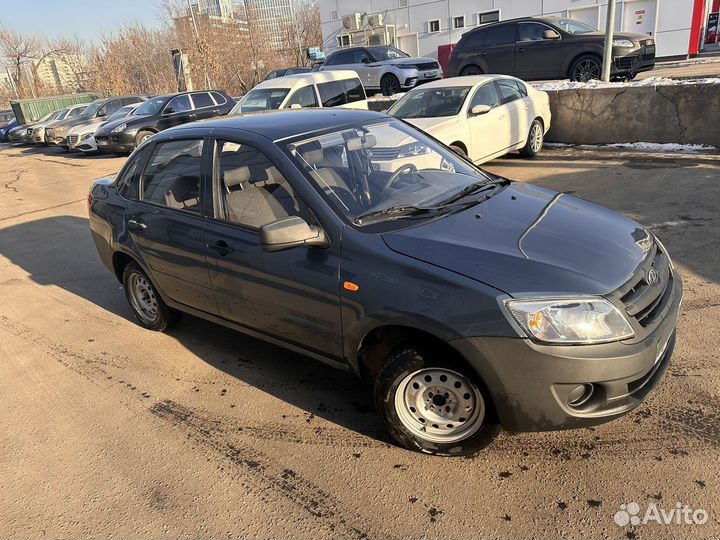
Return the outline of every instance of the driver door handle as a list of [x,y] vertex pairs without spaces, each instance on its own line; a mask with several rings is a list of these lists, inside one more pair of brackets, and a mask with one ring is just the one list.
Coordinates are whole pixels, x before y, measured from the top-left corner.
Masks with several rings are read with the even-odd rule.
[[226,241],[222,240],[212,243],[206,244],[206,247],[213,250],[218,252],[221,256],[225,256],[233,252],[233,250]]
[[140,232],[146,229],[147,229],[147,224],[146,224],[141,220],[143,219],[129,219],[128,222],[128,228],[137,232]]

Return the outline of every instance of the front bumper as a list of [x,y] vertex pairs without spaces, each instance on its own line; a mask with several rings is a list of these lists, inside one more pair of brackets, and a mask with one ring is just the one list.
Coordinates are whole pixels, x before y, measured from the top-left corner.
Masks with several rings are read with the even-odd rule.
[[[493,402],[500,423],[504,429],[512,431],[538,431],[568,429],[600,424],[626,414],[639,405],[656,385],[666,370],[674,349],[676,324],[682,297],[682,282],[677,275],[674,281],[672,302],[662,322],[643,340],[635,343],[621,342],[593,345],[569,346],[545,345],[521,338],[480,337],[457,340],[451,343],[469,362],[483,380]],[[592,385],[593,391],[587,402],[575,407],[568,405],[568,399],[573,389],[582,384]]]
[[100,134],[95,135],[96,148],[101,151],[124,153],[128,153],[133,151],[135,147],[135,140],[134,136],[125,132],[120,133]]
[[[613,74],[635,74],[653,69],[655,65],[655,46],[653,40],[647,40],[640,43],[639,47],[621,55],[616,54],[613,59]],[[615,49],[615,54],[619,50]]]

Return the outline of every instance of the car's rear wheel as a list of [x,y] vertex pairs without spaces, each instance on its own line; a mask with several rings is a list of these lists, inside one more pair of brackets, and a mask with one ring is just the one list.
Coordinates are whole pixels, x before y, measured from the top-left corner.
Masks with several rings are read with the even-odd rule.
[[544,129],[542,123],[536,118],[531,125],[526,143],[526,145],[520,150],[520,154],[526,157],[534,157],[541,151],[544,140]]
[[458,456],[474,454],[489,444],[500,431],[491,411],[491,405],[486,395],[468,367],[428,348],[416,346],[404,346],[390,354],[376,381],[374,394],[376,406],[391,436],[402,446],[414,451],[446,456]]
[[457,144],[453,144],[449,146],[451,150],[452,150],[459,155],[463,157],[467,157],[467,154],[463,147]]
[[399,93],[401,89],[400,83],[398,79],[395,75],[391,74],[385,74],[381,79],[380,85],[382,94],[386,96],[390,96],[394,94]]
[[460,75],[463,76],[467,76],[478,75],[483,74],[483,73],[482,69],[477,66],[473,65],[472,65],[465,67],[462,71]]
[[135,262],[129,262],[125,267],[123,273],[123,284],[125,293],[133,313],[143,327],[157,331],[164,331],[176,325],[182,316],[181,312],[167,306],[148,277]]
[[570,80],[580,82],[587,82],[591,80],[598,80],[601,78],[602,66],[600,58],[593,55],[583,55],[576,59],[571,66],[569,76]]
[[149,138],[154,134],[152,131],[146,130],[142,130],[137,133],[135,140],[136,144],[136,148],[138,146]]

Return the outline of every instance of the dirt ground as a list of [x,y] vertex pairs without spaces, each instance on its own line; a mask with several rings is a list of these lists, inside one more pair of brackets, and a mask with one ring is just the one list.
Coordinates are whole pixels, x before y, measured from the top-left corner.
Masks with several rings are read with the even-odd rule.
[[[169,334],[147,332],[134,323],[119,283],[100,263],[88,229],[85,200],[90,181],[120,168],[124,158],[74,156],[57,150],[1,147],[0,154],[0,537],[147,538],[303,537],[463,538],[492,537],[708,538],[720,536],[720,342],[715,324],[720,317],[720,155],[685,156],[551,149],[532,162],[510,156],[487,165],[493,172],[595,201],[632,217],[656,232],[665,243],[686,283],[675,356],[665,377],[644,405],[628,416],[593,429],[543,434],[504,434],[482,454],[472,459],[432,458],[392,446],[355,380],[316,362],[189,316]],[[639,503],[641,519],[651,504],[668,513],[679,503],[707,512],[707,523],[616,525],[613,516],[631,502]]]

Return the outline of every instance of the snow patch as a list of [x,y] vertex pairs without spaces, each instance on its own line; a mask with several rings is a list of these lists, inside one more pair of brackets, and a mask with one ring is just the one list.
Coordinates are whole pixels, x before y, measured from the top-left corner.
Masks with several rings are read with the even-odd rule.
[[368,97],[368,101],[385,101],[387,100],[396,101],[403,97],[406,94],[404,93],[398,93],[388,96],[384,96],[383,94],[379,93],[373,95]]
[[554,91],[574,89],[624,88],[633,87],[648,87],[661,86],[684,85],[711,84],[720,84],[720,77],[711,77],[695,79],[676,79],[660,77],[649,77],[651,78],[641,80],[626,82],[606,82],[595,80],[584,82],[577,82],[566,80],[532,84],[536,89],[546,91]]
[[660,153],[693,153],[715,151],[719,149],[710,145],[696,144],[662,143],[640,142],[634,143],[616,143],[592,145],[576,145],[561,143],[546,143],[543,145],[552,148],[571,148],[587,150],[600,149],[614,149],[649,152]]

